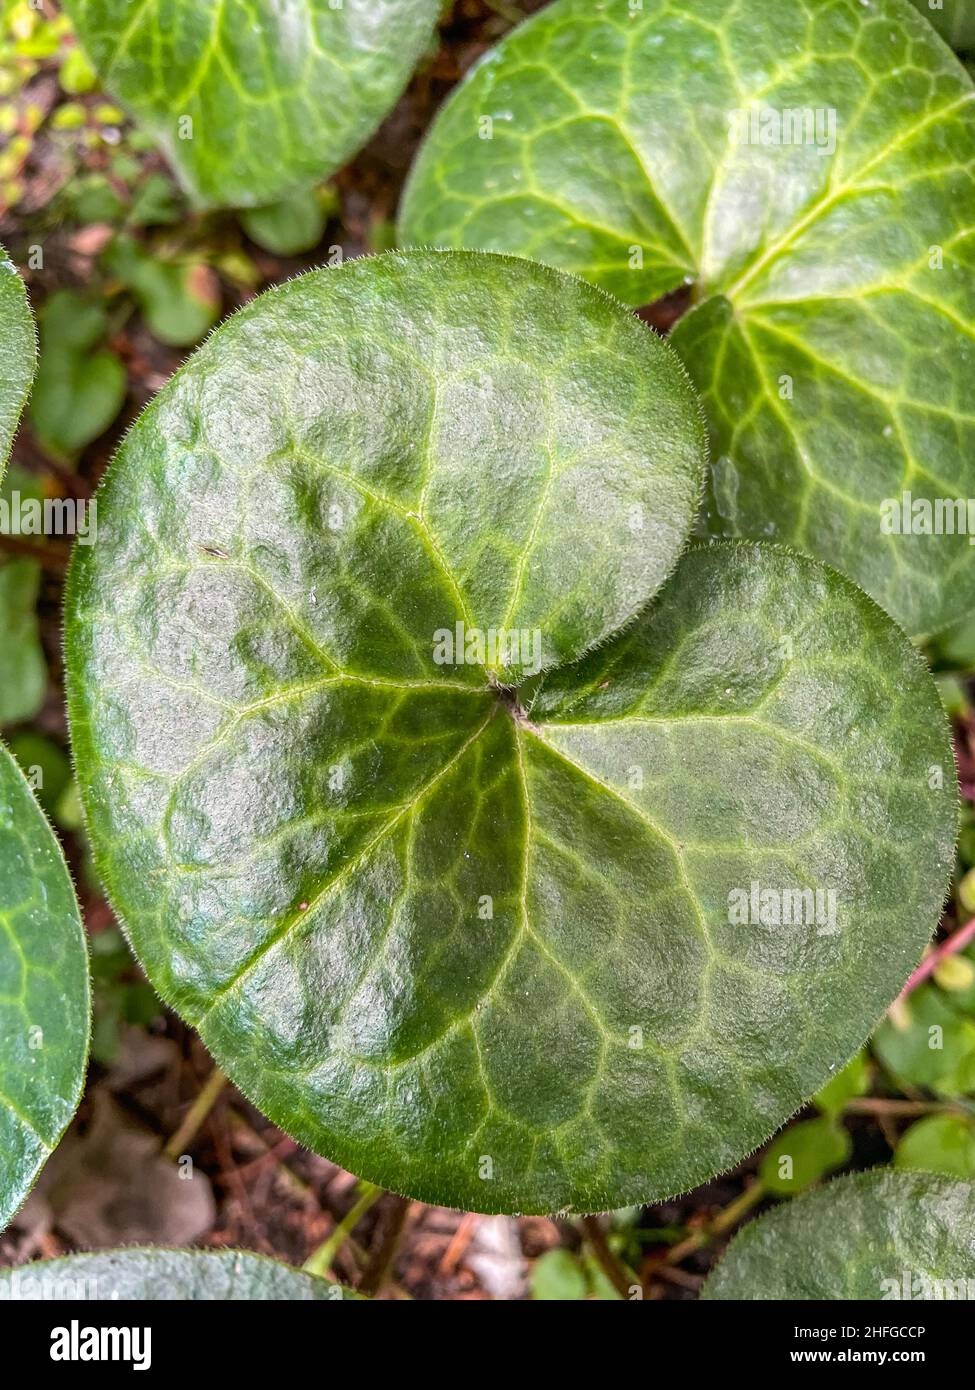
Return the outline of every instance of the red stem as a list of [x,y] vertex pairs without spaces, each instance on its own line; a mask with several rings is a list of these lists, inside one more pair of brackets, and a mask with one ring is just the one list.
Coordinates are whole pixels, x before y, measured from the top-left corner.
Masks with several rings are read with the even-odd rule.
[[921,983],[930,976],[943,959],[964,949],[967,944],[975,938],[975,918],[973,918],[930,952],[921,962],[909,978],[901,993],[900,998],[904,999]]

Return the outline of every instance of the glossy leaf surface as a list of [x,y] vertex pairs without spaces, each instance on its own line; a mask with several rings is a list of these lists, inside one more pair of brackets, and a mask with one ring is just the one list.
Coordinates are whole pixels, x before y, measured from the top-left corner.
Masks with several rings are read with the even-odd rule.
[[89,996],[87,957],[79,911],[61,849],[13,758],[0,744],[0,1230],[21,1204],[77,1107],[86,1071],[89,1023]]
[[907,0],[738,0],[648,0],[637,10],[625,0],[556,0],[489,53],[446,105],[415,165],[401,217],[401,242],[515,251],[581,273],[636,307],[692,283],[694,305],[672,335],[708,410],[713,457],[704,524],[711,534],[772,538],[795,545],[849,573],[912,633],[933,632],[975,608],[975,571],[969,539],[975,528],[975,368],[975,162],[975,97],[969,77]]
[[[215,335],[141,418],[110,470],[100,498],[100,546],[76,554],[69,588],[67,641],[74,748],[100,871],[153,984],[199,1031],[221,1065],[277,1124],[360,1175],[427,1200],[483,1210],[603,1209],[691,1187],[763,1142],[860,1045],[919,957],[941,907],[954,845],[957,787],[946,725],[932,681],[902,634],[863,594],[829,570],[776,549],[728,544],[691,550],[646,612],[612,637],[670,569],[691,519],[701,446],[696,412],[669,351],[591,288],[523,262],[426,252],[316,273],[265,296]],[[543,675],[432,661],[431,637],[461,621],[482,629],[506,622],[540,632],[543,664],[588,655]],[[796,916],[786,924],[731,918],[728,904],[755,884],[784,895]],[[492,685],[496,675],[527,676],[517,697]]]
[[104,83],[157,141],[190,194],[202,205],[248,207],[271,203],[297,187],[324,179],[362,146],[394,104],[430,38],[441,8],[436,0],[240,0],[67,0],[64,6]]

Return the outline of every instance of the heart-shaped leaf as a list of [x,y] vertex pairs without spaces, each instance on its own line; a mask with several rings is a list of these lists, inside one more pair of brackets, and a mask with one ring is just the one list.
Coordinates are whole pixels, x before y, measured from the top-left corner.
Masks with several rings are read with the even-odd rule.
[[439,0],[290,0],[142,0],[64,0],[64,6],[102,80],[160,145],[190,195],[202,206],[252,207],[271,203],[298,187],[323,180],[361,147],[393,106],[432,35],[440,9]]
[[20,1301],[241,1301],[358,1301],[358,1296],[348,1289],[269,1258],[242,1250],[214,1250],[192,1251],[157,1248],[129,1249],[76,1254],[0,1271],[0,1298],[15,1298]]
[[638,10],[625,1],[558,0],[507,38],[474,71],[443,110],[414,168],[401,219],[401,241],[515,251],[579,272],[636,306],[690,283],[696,307],[678,323],[673,338],[704,398],[714,445],[705,524],[713,534],[781,538],[844,569],[914,633],[931,632],[975,608],[975,568],[969,541],[975,533],[975,499],[975,285],[971,228],[975,221],[975,94],[971,81],[907,0],[781,0],[697,0],[693,6],[648,0]]
[[[438,633],[507,623],[538,634],[542,662],[574,659],[593,637],[607,638],[669,569],[690,519],[700,446],[696,414],[667,348],[594,290],[524,261],[429,252],[360,262],[291,282],[243,311],[191,359],[133,429],[102,487],[99,546],[76,553],[68,593],[67,642],[74,748],[100,871],[156,988],[196,1027],[223,1067],[276,1123],[354,1171],[427,1200],[491,1210],[600,1209],[688,1188],[752,1150],[855,1051],[916,962],[939,913],[952,856],[957,792],[946,724],[933,683],[900,631],[849,581],[784,551],[734,544],[691,551],[649,612],[578,663],[500,690],[487,663],[444,667],[429,656]],[[765,889],[785,910],[774,926]]]
[[13,265],[0,246],[0,480],[4,473],[14,434],[29,391],[36,363],[36,338],[24,287]]
[[89,992],[86,948],[77,903],[61,850],[23,775],[6,749],[0,744],[0,1230],[18,1208],[77,1107],[85,1075],[89,1025]]
[[975,1284],[975,1187],[937,1175],[885,1169],[843,1177],[785,1203],[749,1224],[735,1239],[704,1287],[702,1298],[714,1300],[937,1300],[971,1297]]

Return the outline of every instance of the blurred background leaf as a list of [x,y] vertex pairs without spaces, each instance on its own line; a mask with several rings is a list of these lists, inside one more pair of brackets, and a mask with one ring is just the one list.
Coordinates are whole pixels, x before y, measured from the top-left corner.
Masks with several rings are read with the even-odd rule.
[[295,193],[287,199],[270,206],[249,210],[241,214],[241,225],[250,239],[265,250],[280,256],[291,256],[310,251],[320,244],[329,220],[338,209],[338,200],[333,190],[309,188]]
[[961,1114],[946,1113],[926,1117],[909,1127],[901,1137],[894,1155],[894,1165],[898,1167],[938,1172],[965,1179],[975,1179],[975,1117]]
[[216,322],[221,310],[221,298],[217,276],[202,260],[186,257],[167,262],[152,256],[132,236],[120,234],[107,247],[102,259],[106,270],[134,295],[151,331],[162,343],[176,347],[191,346],[203,338]]
[[[47,669],[36,610],[42,575],[41,565],[34,559],[8,553],[0,548],[0,709],[0,727],[28,721],[38,713],[44,702],[47,683]],[[21,499],[41,499],[41,491],[35,478],[13,464],[0,487],[0,495],[10,506],[18,493]]]
[[759,1179],[767,1191],[782,1196],[794,1195],[845,1164],[852,1154],[852,1145],[848,1132],[831,1116],[825,1115],[818,1118],[794,1123],[781,1133],[765,1152],[759,1167]]
[[30,423],[39,442],[56,460],[73,461],[81,450],[110,426],[124,404],[127,387],[126,369],[118,355],[103,346],[109,330],[109,317],[101,304],[67,288],[53,293],[39,311],[40,357],[30,407]]

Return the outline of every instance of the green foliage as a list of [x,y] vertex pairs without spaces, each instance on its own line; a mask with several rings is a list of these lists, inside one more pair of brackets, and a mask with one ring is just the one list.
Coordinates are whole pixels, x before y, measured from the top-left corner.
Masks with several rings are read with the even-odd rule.
[[702,1298],[729,1300],[878,1300],[893,1298],[939,1299],[970,1296],[965,1282],[975,1280],[975,1190],[970,1185],[929,1174],[886,1169],[841,1178],[778,1207],[749,1224],[734,1240],[703,1288]]
[[571,1301],[585,1299],[589,1291],[587,1278],[581,1260],[569,1250],[560,1248],[546,1252],[534,1262],[531,1272],[531,1294],[534,1299],[546,1301]]
[[975,1088],[972,1066],[975,1061],[975,1021],[956,1000],[933,984],[924,984],[914,990],[879,1027],[873,1039],[873,1051],[900,1086],[922,1087],[938,1095],[952,1098]]
[[29,391],[36,364],[36,341],[24,287],[13,265],[0,246],[0,479],[2,479],[14,434]]
[[941,633],[931,644],[931,660],[936,667],[969,675],[975,674],[975,617],[970,616]]
[[240,1250],[181,1251],[158,1248],[134,1249],[77,1254],[0,1271],[0,1298],[17,1296],[18,1300],[89,1301],[350,1301],[359,1298],[352,1291],[263,1256]]
[[57,821],[59,805],[72,780],[70,760],[61,747],[46,736],[30,730],[24,730],[12,736],[9,741],[9,749],[18,763],[48,818]]
[[852,1143],[846,1130],[831,1117],[824,1116],[789,1126],[768,1148],[759,1167],[759,1177],[765,1190],[783,1196],[793,1195],[817,1182],[830,1171],[844,1165],[852,1155]]
[[0,1230],[20,1205],[77,1107],[84,1079],[88,1047],[89,991],[84,934],[70,878],[59,846],[13,757],[0,745]]
[[869,1089],[870,1079],[869,1061],[865,1052],[859,1052],[813,1098],[817,1107],[826,1116],[839,1116],[843,1112],[850,1100],[865,1095]]
[[[43,703],[47,678],[46,664],[40,640],[36,609],[42,569],[33,559],[0,554],[0,727],[33,718]],[[23,285],[15,270],[0,247],[0,499],[10,505],[16,492],[23,499],[40,497],[36,481],[20,468],[4,476],[11,443],[29,390],[36,363],[36,339]]]
[[896,1168],[930,1171],[965,1179],[975,1179],[975,1120],[971,1115],[944,1113],[923,1118],[905,1131],[896,1148],[894,1162]]
[[97,86],[97,75],[82,51],[74,46],[66,56],[60,68],[59,79],[62,89],[70,95],[82,95],[93,91]]
[[41,351],[30,407],[31,426],[40,443],[56,458],[70,460],[111,425],[124,404],[127,386],[126,369],[117,354],[102,346],[108,331],[108,315],[101,303],[73,290],[60,290],[51,295],[39,311]]
[[131,955],[121,932],[113,927],[94,935],[91,944],[91,967],[93,990],[93,1020],[91,1050],[95,1060],[106,1066],[115,1061],[120,1051],[122,1025],[148,1027],[161,1013],[160,1001],[151,987],[136,976]]
[[913,0],[918,9],[926,16],[946,41],[958,51],[969,52],[975,49],[975,0]]
[[286,199],[266,207],[252,209],[241,216],[241,224],[245,232],[255,243],[276,255],[291,256],[312,250],[322,239],[329,219],[338,204],[335,195],[326,190],[311,188],[297,192]]
[[374,0],[303,0],[283,8],[272,0],[150,0],[134,9],[129,0],[65,0],[65,7],[101,79],[160,145],[196,203],[205,206],[252,207],[265,205],[328,176],[362,146],[394,104],[430,38],[439,12],[438,0],[387,0],[378,11]]
[[[32,558],[8,554],[0,549],[0,702],[0,727],[26,721],[34,717],[43,705],[47,684],[47,665],[40,637],[37,606],[42,576],[41,565]],[[35,478],[20,468],[12,467],[0,485],[0,500],[12,508],[18,500],[40,499],[41,493]]]
[[961,879],[957,888],[957,895],[959,904],[963,911],[970,915],[975,914],[975,870],[970,869]]
[[[635,306],[692,283],[695,308],[679,322],[672,337],[703,397],[711,431],[713,460],[703,524],[710,534],[778,538],[837,565],[867,589],[912,633],[932,633],[975,608],[975,574],[967,534],[887,533],[905,492],[933,507],[975,496],[975,419],[971,412],[971,339],[975,330],[970,228],[975,218],[975,96],[970,79],[906,0],[833,0],[829,3],[647,0],[640,10],[582,0],[557,0],[515,31],[472,72],[442,110],[414,167],[401,215],[401,243],[464,246],[526,254],[587,276]],[[752,113],[820,112],[820,128],[752,130]]]
[[[365,1178],[432,1201],[489,1210],[601,1209],[683,1190],[737,1161],[793,1113],[862,1042],[915,963],[940,911],[954,847],[956,793],[946,725],[930,677],[891,620],[841,576],[775,548],[727,545],[691,549],[650,608],[629,621],[671,572],[691,522],[702,453],[700,421],[673,354],[633,318],[590,287],[524,261],[429,252],[361,261],[294,281],[265,295],[221,328],[139,420],[101,490],[100,546],[76,551],[66,612],[72,742],[100,873],[153,985],[198,1030],[222,1067],[278,1125]],[[819,920],[741,922],[728,904],[757,880],[796,895],[829,884],[835,910]],[[538,629],[539,679],[525,649],[472,664],[437,664],[438,632]]]
[[33,718],[43,706],[47,683],[46,661],[41,643],[36,609],[41,579],[41,565],[29,558],[11,558],[0,553],[0,694],[0,727],[16,724]]
[[191,346],[203,338],[220,316],[220,300],[214,277],[201,260],[193,258],[169,260],[152,253],[131,236],[120,234],[108,247],[103,257],[105,268],[133,293],[151,331],[161,342],[174,347]]
[[127,225],[134,227],[162,226],[176,224],[185,214],[183,201],[173,181],[163,174],[151,173],[143,179],[138,179],[132,191],[131,202],[126,219]]
[[530,1292],[533,1299],[540,1301],[574,1301],[592,1299],[607,1301],[620,1301],[620,1295],[612,1285],[592,1256],[584,1252],[578,1254],[560,1247],[546,1252],[533,1263],[530,1276]]

